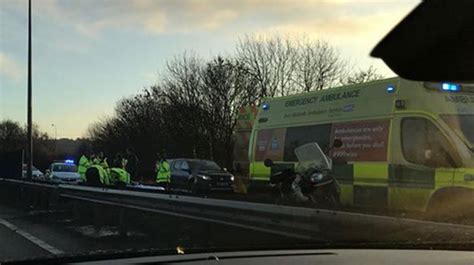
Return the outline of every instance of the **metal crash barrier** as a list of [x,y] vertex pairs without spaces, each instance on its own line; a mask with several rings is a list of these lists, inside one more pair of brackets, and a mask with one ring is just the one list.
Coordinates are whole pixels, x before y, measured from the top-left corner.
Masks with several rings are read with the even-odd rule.
[[425,241],[474,242],[474,226],[435,222],[412,219],[339,211],[248,202],[167,194],[114,189],[74,185],[52,185],[40,183],[25,183],[24,181],[0,179],[3,185],[8,183],[44,189],[57,194],[57,196],[78,202],[106,205],[110,208],[129,209],[138,211],[165,215],[242,228],[292,238],[325,242],[329,240],[342,241],[365,242],[369,240],[374,242],[381,241]]

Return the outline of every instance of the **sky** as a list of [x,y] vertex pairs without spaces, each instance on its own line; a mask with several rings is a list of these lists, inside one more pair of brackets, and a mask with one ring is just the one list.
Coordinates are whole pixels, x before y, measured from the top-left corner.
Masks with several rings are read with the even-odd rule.
[[[42,130],[54,137],[56,128],[58,138],[73,138],[85,136],[90,125],[111,115],[118,100],[135,94],[157,82],[159,72],[164,68],[166,61],[184,52],[191,51],[205,58],[217,55],[232,55],[239,38],[250,34],[304,36],[311,40],[323,39],[338,49],[343,57],[357,68],[364,69],[373,64],[385,77],[395,75],[378,59],[370,58],[369,53],[381,38],[418,4],[421,0],[325,0],[94,0],[33,0],[33,120]],[[0,0],[0,120],[10,119],[26,124],[27,53],[27,0]]]

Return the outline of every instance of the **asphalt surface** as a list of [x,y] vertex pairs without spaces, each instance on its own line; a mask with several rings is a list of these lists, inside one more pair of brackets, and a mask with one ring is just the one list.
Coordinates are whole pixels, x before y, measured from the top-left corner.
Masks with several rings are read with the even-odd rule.
[[27,239],[15,232],[9,229],[2,225],[0,225],[0,261],[13,260],[23,259],[26,254],[31,257],[43,257],[49,255],[50,253],[36,245]]
[[73,219],[69,213],[55,212],[48,211],[20,210],[10,207],[4,205],[0,205],[0,262],[48,257],[63,256],[85,255],[93,253],[110,252],[119,252],[125,250],[155,248],[164,247],[168,244],[160,244],[153,240],[148,236],[142,233],[132,231],[128,231],[127,236],[121,236],[117,227],[104,225],[102,226],[80,223]]
[[[119,253],[165,250],[174,250],[179,246],[186,249],[195,248],[208,248],[242,246],[264,246],[273,242],[288,243],[287,239],[266,234],[231,227],[200,223],[188,220],[179,220],[165,216],[156,216],[152,224],[156,227],[151,231],[147,231],[148,228],[137,229],[132,227],[127,227],[126,234],[120,233],[120,228],[106,221],[101,224],[97,224],[90,215],[80,217],[74,216],[71,211],[42,211],[10,205],[0,204],[0,263],[9,261],[28,260],[47,257],[63,257],[97,255],[109,255]],[[127,222],[132,224],[136,222],[133,216],[129,216]],[[136,223],[136,228],[142,224]],[[92,222],[84,222],[85,219]]]

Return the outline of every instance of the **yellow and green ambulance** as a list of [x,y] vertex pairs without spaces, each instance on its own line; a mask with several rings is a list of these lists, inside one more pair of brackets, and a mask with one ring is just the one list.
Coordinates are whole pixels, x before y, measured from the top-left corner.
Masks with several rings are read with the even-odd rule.
[[242,193],[246,193],[249,179],[249,144],[250,138],[252,131],[253,125],[258,111],[258,107],[254,105],[244,106],[239,109],[238,117],[234,131],[233,138],[234,142],[233,165],[233,172],[235,176],[235,192]]
[[[309,142],[317,142],[327,151],[334,161],[334,171],[341,186],[341,202],[346,205],[391,209],[423,211],[442,200],[455,204],[460,198],[469,200],[472,207],[474,200],[474,87],[466,84],[417,82],[398,78],[390,78],[372,82],[265,100],[258,109],[249,138],[248,156],[249,162],[249,180],[251,186],[267,185],[272,170],[284,167],[294,167],[296,163],[295,148]],[[273,159],[278,168],[266,168],[262,162],[267,158]],[[330,148],[334,139],[341,139],[344,145],[339,148]]]

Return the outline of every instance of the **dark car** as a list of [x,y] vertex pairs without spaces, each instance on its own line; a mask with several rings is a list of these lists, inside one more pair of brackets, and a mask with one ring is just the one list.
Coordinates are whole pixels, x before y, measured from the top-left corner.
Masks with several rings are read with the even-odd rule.
[[184,189],[193,193],[206,193],[211,191],[220,190],[233,191],[234,181],[234,176],[221,167],[215,162],[210,160],[188,159],[175,159],[170,162],[171,170],[171,189]]

